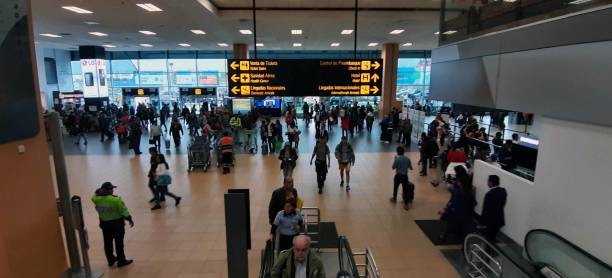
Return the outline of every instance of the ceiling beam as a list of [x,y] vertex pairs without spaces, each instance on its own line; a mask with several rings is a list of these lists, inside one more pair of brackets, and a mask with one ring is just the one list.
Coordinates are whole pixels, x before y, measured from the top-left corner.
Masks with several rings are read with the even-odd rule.
[[218,10],[217,6],[210,1],[208,0],[197,0],[197,2],[198,2],[209,11],[214,15],[218,15]]
[[[318,11],[355,11],[354,7],[257,7],[256,10],[259,11],[311,11],[315,12]],[[438,8],[384,8],[364,7],[360,7],[357,11],[369,11],[392,12],[438,12],[441,10]],[[226,6],[224,7],[217,7],[217,11],[251,11],[253,7],[241,7],[243,6],[233,7]],[[468,10],[466,9],[452,8],[448,8],[447,11],[456,12],[464,12]],[[200,1],[206,1],[204,0],[197,0]]]

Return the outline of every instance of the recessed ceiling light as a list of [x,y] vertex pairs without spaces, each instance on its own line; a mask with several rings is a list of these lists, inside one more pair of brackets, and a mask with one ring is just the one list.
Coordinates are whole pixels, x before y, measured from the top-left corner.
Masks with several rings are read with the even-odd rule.
[[62,37],[62,36],[54,34],[47,33],[43,33],[39,35],[49,37],[55,38],[59,38]]
[[368,44],[368,46],[373,47],[378,46],[378,43],[374,42],[372,42]]
[[413,46],[413,43],[409,42],[407,43],[405,43],[401,46],[408,46],[406,47]]
[[153,45],[149,44],[140,44],[140,46],[145,47],[153,47]]
[[145,35],[156,35],[156,33],[151,31],[142,30],[140,31],[139,32]]
[[574,5],[580,4],[582,4],[593,1],[591,0],[576,0],[568,3]]
[[105,37],[103,36],[108,36],[108,34],[100,32],[89,32],[89,34],[96,36]]
[[443,34],[447,35],[451,35],[457,32],[458,31],[452,30],[450,30],[443,33]]
[[184,47],[189,47],[192,45],[185,43],[180,43],[177,45]]
[[256,43],[256,46],[259,47],[264,47],[264,44],[262,43]]
[[239,30],[240,33],[244,35],[251,35],[252,33],[252,31],[247,29],[243,29]]
[[101,46],[108,48],[113,48],[117,46],[110,44],[109,44],[104,44]]
[[230,46],[226,43],[218,43],[217,45],[221,47],[227,47]]
[[438,35],[441,33],[438,31],[433,34]]
[[83,14],[91,14],[94,12],[84,9],[74,6],[62,6],[62,8],[76,13]]
[[300,35],[302,34],[302,30],[300,29],[293,29],[292,31],[291,29],[291,34],[294,35]]
[[340,43],[331,43],[330,47],[331,46],[332,47],[336,47],[340,46]]
[[193,30],[189,30],[193,33],[199,35],[204,35],[207,33],[202,30],[199,30],[195,29]]
[[293,43],[293,47],[300,47],[303,45],[300,43]]
[[351,29],[345,29],[347,30],[342,30],[341,33],[343,35],[349,35],[353,33],[353,30]]
[[100,24],[99,22],[91,21],[84,21],[85,24],[90,25],[96,25]]
[[388,34],[397,35],[402,33],[406,30],[400,29],[395,29],[397,30],[393,30]]
[[149,3],[140,3],[136,5],[150,12],[159,12],[163,11],[162,9],[158,7],[153,4]]

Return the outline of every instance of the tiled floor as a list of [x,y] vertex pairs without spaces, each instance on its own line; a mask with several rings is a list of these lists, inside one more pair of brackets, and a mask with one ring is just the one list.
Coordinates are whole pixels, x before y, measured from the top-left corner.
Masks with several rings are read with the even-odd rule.
[[[67,163],[72,194],[89,197],[102,182],[110,181],[119,187],[116,191],[126,202],[135,221],[135,227],[126,231],[126,254],[136,262],[123,269],[107,268],[103,253],[101,232],[93,205],[89,202],[84,203],[85,216],[91,245],[89,252],[94,268],[105,269],[106,277],[227,277],[223,196],[228,188],[250,188],[253,248],[249,253],[249,277],[258,277],[260,253],[268,234],[267,207],[271,191],[282,184],[278,160],[273,156],[251,155],[245,154],[237,155],[236,168],[228,175],[223,175],[214,167],[206,173],[198,171],[187,174],[187,155],[170,153],[166,155],[172,171],[174,183],[170,190],[184,197],[180,207],[174,207],[174,202],[170,200],[164,209],[152,212],[147,201],[151,196],[147,185],[148,155],[137,157],[117,149],[115,141],[104,146],[92,136],[87,150],[76,148],[67,137]],[[353,141],[358,146],[357,161],[352,171],[351,192],[347,193],[340,189],[337,165],[334,159],[323,195],[317,195],[314,168],[308,164],[309,154],[301,154],[294,176],[297,189],[306,206],[320,206],[323,221],[336,221],[339,234],[348,236],[353,249],[371,248],[384,277],[459,277],[459,275],[439,250],[426,237],[415,224],[414,219],[434,219],[449,197],[448,192],[430,187],[429,182],[438,176],[420,177],[416,171],[410,173],[410,178],[416,185],[416,198],[412,209],[406,212],[400,204],[390,203],[393,173],[391,167],[394,145],[381,144],[374,133],[370,139],[364,134]],[[308,131],[302,140],[312,140],[314,131]],[[416,167],[417,153],[413,152],[409,154]],[[309,148],[301,148],[302,152],[310,152]],[[333,137],[334,146],[338,138]]]

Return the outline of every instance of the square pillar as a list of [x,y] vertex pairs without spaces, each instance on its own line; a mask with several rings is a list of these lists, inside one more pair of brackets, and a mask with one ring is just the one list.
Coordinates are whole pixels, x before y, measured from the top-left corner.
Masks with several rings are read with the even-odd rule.
[[233,53],[234,59],[249,59],[248,50],[248,45],[243,43],[237,43],[233,44]]
[[396,101],[397,79],[397,75],[399,52],[399,43],[385,43],[382,50],[383,68],[383,81],[381,99],[379,104],[380,110],[380,116],[384,116],[390,112]]

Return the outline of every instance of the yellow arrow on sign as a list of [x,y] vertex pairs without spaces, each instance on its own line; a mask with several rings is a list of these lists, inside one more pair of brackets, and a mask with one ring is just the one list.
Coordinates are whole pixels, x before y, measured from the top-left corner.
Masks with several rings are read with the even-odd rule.
[[379,88],[377,86],[373,86],[370,90],[372,93],[373,94],[377,94],[379,92]]
[[235,74],[234,73],[231,77],[231,80],[234,82],[236,82],[241,78]]
[[239,63],[238,65],[235,61],[233,61],[230,66],[233,70],[235,70],[239,67]]
[[235,87],[232,87],[231,91],[233,94],[237,94],[241,91],[240,90],[237,86],[233,86]]
[[376,62],[372,63],[372,67],[375,69],[378,69],[380,67],[380,63],[379,65],[378,61],[374,61]]
[[371,77],[371,80],[373,80],[373,82],[377,82],[380,78],[375,72]]

